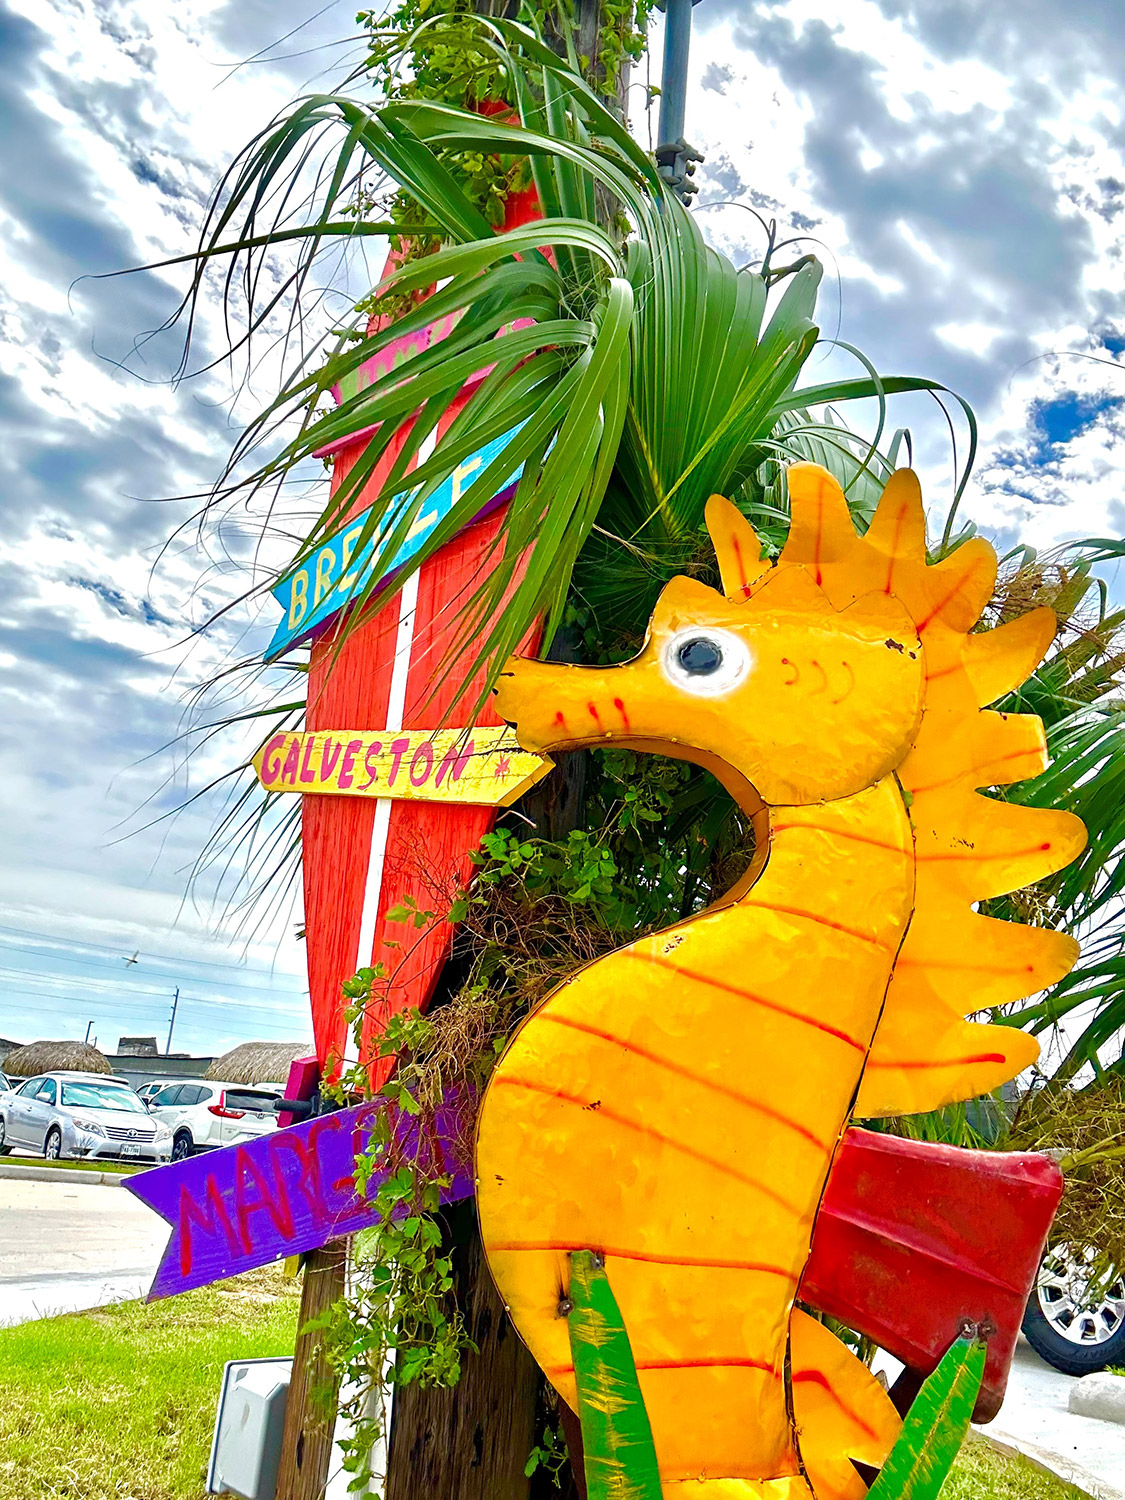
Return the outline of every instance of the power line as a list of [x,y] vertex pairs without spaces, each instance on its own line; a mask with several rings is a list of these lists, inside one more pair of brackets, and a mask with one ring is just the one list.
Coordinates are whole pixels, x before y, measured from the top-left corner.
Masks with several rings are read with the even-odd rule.
[[[58,943],[84,948],[94,952],[109,953],[117,962],[122,958],[119,950],[114,947],[61,936],[47,934],[0,924],[0,932],[9,932],[47,944]],[[147,954],[149,958],[175,965],[189,964],[200,966],[226,968],[239,972],[259,974],[265,978],[272,978],[272,971],[263,969],[252,969],[246,966],[225,963],[217,960],[206,960],[175,956],[154,952]]]
[[[130,995],[150,995],[162,1003],[167,1004],[168,988],[149,988],[126,984],[119,987],[92,980],[84,988],[85,995],[111,998],[118,1004],[144,1006],[152,1002],[124,998]],[[229,999],[222,996],[191,995],[186,997],[196,1004],[228,1008],[232,1006],[251,1011],[275,1012],[283,1001],[290,1000],[301,1002],[306,998],[305,993],[294,993],[277,995],[273,1004],[263,1004],[245,1001],[240,998]],[[52,987],[46,992],[54,994],[61,985],[73,992],[74,982],[71,977],[37,973],[30,970],[0,968],[0,986],[13,978]],[[15,991],[15,993],[32,994],[27,991]]]
[[[50,957],[52,961],[103,968],[120,973],[126,973],[128,969],[122,967],[124,960],[120,958],[116,962],[94,958],[73,957],[63,954],[43,953],[42,950],[0,940],[0,956],[8,952],[19,952]],[[276,993],[276,986],[260,986],[239,984],[233,981],[215,979],[212,983],[221,984],[225,988],[250,990],[259,993]],[[174,966],[176,961],[162,959],[158,961]],[[284,976],[299,984],[300,980],[298,976]],[[143,959],[137,961],[143,963]]]
[[[13,1013],[62,1015],[69,1018],[88,1010],[88,1006],[77,1006],[70,1008],[61,1008],[37,1004],[33,1007],[13,1007]],[[289,1026],[280,1026],[263,1022],[255,1021],[252,1028],[239,1026],[239,1030],[258,1030],[273,1031],[292,1038],[295,1031],[302,1030],[307,1034],[312,1031],[310,1024],[298,1022]],[[108,1009],[100,1016],[100,1025],[111,1025],[114,1017],[107,1013]],[[209,1027],[215,1029],[211,1022],[195,1021],[196,1029]],[[41,997],[31,996],[31,999],[37,1000]],[[159,1019],[150,1024],[159,1024]],[[181,1006],[185,1002],[181,996]],[[144,1023],[148,1024],[148,1017]]]

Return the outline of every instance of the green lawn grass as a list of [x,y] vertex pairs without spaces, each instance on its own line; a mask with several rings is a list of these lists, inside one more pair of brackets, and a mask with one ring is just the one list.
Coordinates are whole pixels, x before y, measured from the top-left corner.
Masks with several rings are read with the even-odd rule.
[[4,1164],[42,1167],[57,1169],[106,1172],[124,1175],[130,1175],[155,1164],[147,1162],[141,1166],[134,1162],[123,1162],[107,1160],[102,1161],[83,1159],[49,1159],[39,1156],[31,1157],[14,1155],[0,1158]]
[[940,1500],[1089,1500],[1088,1493],[1058,1479],[1019,1456],[997,1451],[983,1438],[973,1433],[963,1447],[953,1471],[941,1491]]
[[292,1354],[296,1330],[299,1282],[270,1267],[203,1290],[152,1304],[133,1303],[0,1329],[0,1495],[5,1500],[202,1500],[222,1367],[227,1359]]
[[[273,1267],[155,1304],[135,1303],[0,1329],[0,1497],[4,1500],[204,1500],[204,1483],[222,1366],[227,1359],[290,1354],[295,1341],[299,1283]],[[999,1452],[973,1434],[942,1491],[941,1500],[1087,1500],[1083,1493],[1020,1459]]]

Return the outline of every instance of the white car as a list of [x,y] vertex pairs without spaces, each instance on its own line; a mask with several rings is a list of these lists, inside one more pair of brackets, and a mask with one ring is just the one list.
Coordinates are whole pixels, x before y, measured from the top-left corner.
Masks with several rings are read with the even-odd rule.
[[117,1159],[153,1162],[168,1161],[172,1150],[172,1133],[159,1121],[148,1118],[144,1105],[130,1086],[114,1079],[82,1072],[60,1071],[33,1077],[0,1096],[0,1156],[13,1151],[40,1153],[48,1158]]
[[252,1087],[238,1084],[192,1079],[168,1082],[146,1101],[150,1115],[172,1131],[172,1160],[181,1160],[196,1151],[217,1148],[247,1141],[278,1129],[278,1118],[274,1105],[283,1093],[279,1086],[267,1085]]

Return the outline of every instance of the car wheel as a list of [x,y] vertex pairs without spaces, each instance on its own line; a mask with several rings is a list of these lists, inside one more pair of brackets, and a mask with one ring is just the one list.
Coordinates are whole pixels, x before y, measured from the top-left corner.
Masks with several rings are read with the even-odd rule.
[[193,1141],[189,1132],[178,1132],[174,1137],[171,1157],[172,1161],[182,1161],[191,1155],[193,1147]]
[[1066,1375],[1080,1376],[1098,1372],[1110,1365],[1125,1364],[1125,1276],[1113,1267],[1103,1267],[1095,1250],[1076,1252],[1065,1245],[1051,1248],[1042,1261],[1035,1286],[1025,1312],[1022,1329],[1033,1349],[1048,1363]]
[[48,1133],[45,1140],[44,1153],[45,1159],[58,1160],[62,1155],[62,1147],[61,1132],[56,1128],[52,1128]]
[[0,1117],[0,1157],[11,1153],[12,1147],[6,1143],[5,1121]]

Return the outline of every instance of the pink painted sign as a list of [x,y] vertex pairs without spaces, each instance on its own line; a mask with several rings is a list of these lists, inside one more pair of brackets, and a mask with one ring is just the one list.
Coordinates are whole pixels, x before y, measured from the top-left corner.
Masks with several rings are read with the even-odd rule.
[[[141,1173],[126,1180],[124,1185],[172,1226],[172,1234],[150,1290],[149,1301],[162,1298],[323,1246],[332,1239],[355,1233],[377,1221],[376,1195],[388,1172],[372,1173],[364,1197],[356,1191],[355,1159],[368,1143],[376,1115],[393,1105],[378,1101],[321,1116],[255,1139]],[[433,1130],[420,1139],[416,1117],[396,1111],[392,1166],[419,1159],[449,1178],[441,1200],[447,1203],[472,1195],[473,1174],[461,1157],[462,1119],[456,1096],[451,1093],[438,1111]]]

